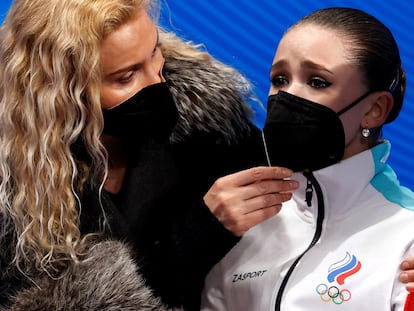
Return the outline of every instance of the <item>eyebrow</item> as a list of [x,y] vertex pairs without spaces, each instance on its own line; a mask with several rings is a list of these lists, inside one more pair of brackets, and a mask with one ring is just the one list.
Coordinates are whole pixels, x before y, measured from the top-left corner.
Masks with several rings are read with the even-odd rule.
[[273,64],[272,65],[270,69],[270,72],[276,69],[280,69],[279,68],[284,66],[287,62],[285,60],[281,60]]
[[[308,67],[312,68],[313,69],[325,71],[333,75],[334,73],[326,67],[316,63],[309,60],[304,60],[306,61],[301,62],[301,66]],[[287,61],[285,60],[281,60],[271,65],[270,72],[274,70],[278,69],[286,65],[287,63]]]
[[333,74],[333,72],[326,67],[311,61],[307,60],[301,63],[302,66],[306,66],[314,69],[319,70],[325,71],[331,74]]

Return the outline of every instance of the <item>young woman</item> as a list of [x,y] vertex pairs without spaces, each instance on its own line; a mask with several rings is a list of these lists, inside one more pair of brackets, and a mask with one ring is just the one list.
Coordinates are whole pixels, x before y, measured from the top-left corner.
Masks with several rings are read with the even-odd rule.
[[241,240],[207,276],[202,302],[202,310],[338,310],[338,304],[344,310],[407,310],[412,302],[403,284],[398,280],[400,261],[414,255],[414,238],[412,231],[414,220],[414,193],[400,186],[395,174],[386,163],[391,144],[382,137],[382,126],[393,121],[398,115],[402,106],[405,87],[405,78],[397,45],[390,31],[374,17],[359,10],[348,8],[329,8],[317,11],[302,19],[288,30],[279,43],[270,72],[271,82],[266,123],[263,132],[263,138],[268,154],[269,164],[285,166],[295,171],[293,178],[300,182],[300,188],[294,192],[292,199],[285,203],[280,213],[249,230]]

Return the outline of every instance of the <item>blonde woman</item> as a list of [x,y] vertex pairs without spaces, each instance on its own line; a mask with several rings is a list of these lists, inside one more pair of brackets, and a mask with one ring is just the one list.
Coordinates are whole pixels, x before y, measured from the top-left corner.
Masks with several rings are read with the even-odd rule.
[[288,200],[297,183],[283,179],[290,176],[291,170],[251,166],[264,163],[263,152],[254,147],[261,132],[249,121],[250,110],[245,101],[251,94],[250,85],[238,72],[218,62],[198,48],[158,29],[154,21],[157,13],[156,3],[149,0],[14,0],[0,30],[0,283],[0,305],[18,310],[73,309],[162,309],[161,301],[170,307],[199,308],[199,296],[206,273],[240,238],[249,228],[278,212],[282,202]]

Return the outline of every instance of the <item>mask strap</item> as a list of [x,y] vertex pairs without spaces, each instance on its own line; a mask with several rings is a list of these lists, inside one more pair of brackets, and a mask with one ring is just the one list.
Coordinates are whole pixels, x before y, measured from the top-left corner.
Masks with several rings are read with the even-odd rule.
[[264,147],[264,151],[266,156],[267,163],[269,167],[272,166],[271,164],[269,155],[267,146],[264,134],[264,131],[261,132],[262,135],[262,139]]
[[339,111],[337,114],[339,116],[355,106],[361,101],[367,97],[367,96],[371,94],[372,91],[370,90],[368,91],[358,98],[353,102],[346,107]]

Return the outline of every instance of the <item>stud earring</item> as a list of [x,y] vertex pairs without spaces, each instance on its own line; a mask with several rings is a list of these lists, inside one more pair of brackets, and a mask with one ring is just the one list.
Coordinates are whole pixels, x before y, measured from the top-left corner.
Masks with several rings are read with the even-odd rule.
[[363,128],[361,132],[361,133],[364,138],[368,138],[369,137],[371,133],[370,129],[366,128]]

